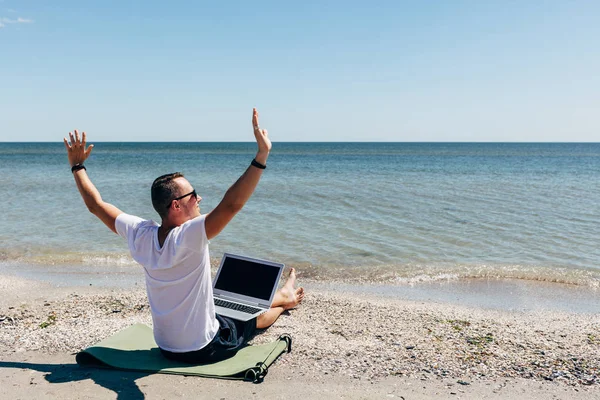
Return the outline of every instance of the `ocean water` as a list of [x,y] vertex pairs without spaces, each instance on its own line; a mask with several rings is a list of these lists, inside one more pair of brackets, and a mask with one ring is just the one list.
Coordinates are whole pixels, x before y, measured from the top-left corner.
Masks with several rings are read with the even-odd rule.
[[[224,251],[277,260],[297,267],[303,276],[324,282],[379,283],[392,286],[443,281],[462,281],[476,278],[558,282],[593,289],[600,288],[600,144],[426,143],[274,143],[267,169],[253,197],[220,236],[211,241],[211,255],[218,259]],[[0,203],[2,207],[2,228],[0,232],[0,272],[85,284],[93,274],[114,282],[141,271],[128,255],[126,243],[87,212],[70,172],[63,143],[0,143]],[[150,203],[150,186],[155,177],[168,172],[182,171],[202,196],[201,213],[209,212],[246,168],[256,152],[254,143],[98,143],[86,164],[89,175],[104,198],[124,211],[145,218],[158,218]]]

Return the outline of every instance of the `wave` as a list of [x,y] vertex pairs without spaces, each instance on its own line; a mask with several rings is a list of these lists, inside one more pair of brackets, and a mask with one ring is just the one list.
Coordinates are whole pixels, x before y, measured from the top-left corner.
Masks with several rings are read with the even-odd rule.
[[515,279],[538,282],[574,285],[596,289],[600,289],[600,270],[588,268],[532,265],[470,264],[431,264],[427,265],[419,264],[392,264],[371,266],[367,265],[359,266],[319,266],[308,264],[292,265],[297,268],[301,277],[317,281],[321,280],[360,284],[375,283],[397,285],[415,285],[423,283],[444,282],[477,279]]
[[74,252],[43,251],[33,252],[26,250],[0,250],[0,262],[9,263],[58,266],[65,265],[72,265],[91,266],[95,265],[108,266],[132,266],[137,264],[128,253],[113,253],[91,252],[84,253]]
[[[296,268],[299,278],[316,281],[362,284],[374,283],[396,285],[416,285],[425,283],[479,279],[518,279],[522,280],[565,284],[600,289],[600,269],[553,265],[462,263],[434,263],[430,264],[414,263],[394,263],[367,265],[350,265],[323,263],[323,264],[300,262],[292,260],[281,260],[288,266]],[[123,268],[139,266],[128,253],[110,252],[89,252],[85,253],[73,252],[64,252],[49,250],[33,252],[28,250],[2,249],[0,253],[0,272],[2,265],[17,265],[21,268],[45,266],[51,266],[53,271],[59,274],[62,268],[72,271],[73,267],[80,267],[86,271],[100,266],[104,272],[122,273]],[[212,257],[211,262],[214,273],[220,262],[220,257]]]

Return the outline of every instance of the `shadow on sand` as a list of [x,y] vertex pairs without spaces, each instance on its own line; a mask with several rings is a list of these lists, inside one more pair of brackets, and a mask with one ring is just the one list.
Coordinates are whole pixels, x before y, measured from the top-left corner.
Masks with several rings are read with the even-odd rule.
[[83,367],[75,363],[69,364],[39,364],[24,362],[14,362],[0,361],[0,368],[29,369],[45,373],[44,378],[50,383],[62,383],[82,381],[90,379],[101,386],[116,393],[118,399],[122,400],[127,399],[137,400],[146,398],[144,394],[137,385],[136,380],[153,374],[149,372],[142,372],[92,368]]

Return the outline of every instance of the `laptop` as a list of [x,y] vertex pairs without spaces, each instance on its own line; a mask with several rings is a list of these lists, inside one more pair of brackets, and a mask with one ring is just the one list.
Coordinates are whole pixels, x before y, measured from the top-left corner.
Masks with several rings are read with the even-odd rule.
[[216,313],[236,320],[247,321],[261,314],[269,309],[277,289],[279,280],[284,268],[284,264],[225,253],[213,282],[213,291]]

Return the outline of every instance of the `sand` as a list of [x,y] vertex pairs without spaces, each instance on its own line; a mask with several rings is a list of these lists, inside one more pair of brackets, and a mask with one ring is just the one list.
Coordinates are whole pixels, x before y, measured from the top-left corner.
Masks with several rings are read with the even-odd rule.
[[254,344],[269,341],[285,332],[294,338],[293,351],[277,360],[262,384],[178,376],[80,368],[75,363],[75,353],[137,322],[152,324],[144,290],[140,288],[126,290],[88,287],[55,288],[47,284],[0,275],[0,353],[0,398],[178,398],[288,398],[295,395],[304,398],[447,398],[600,399],[600,315],[557,312],[526,312],[504,311],[431,302],[418,302],[352,293],[321,291],[309,291],[303,304],[280,318],[274,326],[254,339]]

